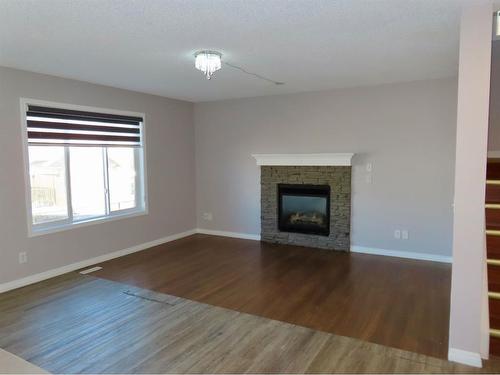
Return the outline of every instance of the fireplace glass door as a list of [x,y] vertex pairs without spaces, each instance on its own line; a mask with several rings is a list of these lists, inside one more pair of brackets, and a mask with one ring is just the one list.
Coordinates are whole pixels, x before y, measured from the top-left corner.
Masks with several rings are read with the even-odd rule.
[[330,186],[326,185],[278,184],[278,227],[279,231],[321,235],[328,236],[330,231]]

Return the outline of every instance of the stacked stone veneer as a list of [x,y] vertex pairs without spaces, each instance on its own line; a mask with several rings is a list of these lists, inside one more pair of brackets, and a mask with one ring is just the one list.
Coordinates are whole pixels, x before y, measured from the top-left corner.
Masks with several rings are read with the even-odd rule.
[[[344,251],[350,251],[350,220],[351,198],[351,166],[261,166],[261,240],[267,242],[304,246]],[[278,187],[279,183],[288,184],[300,184],[329,185],[331,189],[330,196],[330,232],[329,236],[282,232],[278,228]]]

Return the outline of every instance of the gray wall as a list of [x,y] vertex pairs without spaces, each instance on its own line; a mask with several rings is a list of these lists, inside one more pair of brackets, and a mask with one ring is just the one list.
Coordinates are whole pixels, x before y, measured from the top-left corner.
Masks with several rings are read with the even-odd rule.
[[[82,82],[0,67],[0,239],[0,283],[9,281],[108,253],[198,227],[208,229],[258,234],[260,226],[259,171],[250,153],[356,152],[353,171],[352,245],[451,255],[452,192],[456,107],[456,79],[439,80],[324,92],[225,101],[193,105],[189,103]],[[145,112],[146,119],[149,214],[142,216],[28,238],[27,231],[19,97],[131,111]],[[410,241],[392,239],[395,228],[410,230]],[[365,163],[373,162],[373,185],[365,182]],[[28,264],[18,265],[19,251],[28,251]],[[202,212],[213,212],[214,221],[203,221]]]
[[[321,92],[232,100],[195,104],[196,165],[197,187],[197,219],[199,228],[255,234],[260,232],[259,170],[251,153],[264,153],[355,152],[352,187],[352,245],[444,255],[451,255],[452,237],[452,211],[456,117],[457,77],[447,79]],[[393,234],[395,229],[409,229],[410,240],[395,240]],[[373,163],[373,184],[367,184],[365,166],[367,162]],[[213,212],[213,221],[207,221],[202,218],[204,212]]]
[[[86,83],[0,67],[0,261],[0,283],[9,281],[146,242],[195,228],[194,151],[193,104],[189,103]],[[37,99],[122,110],[142,112],[146,114],[146,134],[149,211],[148,215],[89,226],[31,238],[27,237],[27,227],[20,116],[20,97]],[[19,251],[28,251],[28,264],[18,264]]]

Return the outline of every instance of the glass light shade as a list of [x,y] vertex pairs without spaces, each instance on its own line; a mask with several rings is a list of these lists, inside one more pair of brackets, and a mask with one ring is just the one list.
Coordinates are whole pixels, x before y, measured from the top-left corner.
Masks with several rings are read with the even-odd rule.
[[221,69],[221,60],[222,54],[218,52],[212,51],[200,51],[195,54],[195,68],[203,72],[208,80],[212,77],[213,73]]

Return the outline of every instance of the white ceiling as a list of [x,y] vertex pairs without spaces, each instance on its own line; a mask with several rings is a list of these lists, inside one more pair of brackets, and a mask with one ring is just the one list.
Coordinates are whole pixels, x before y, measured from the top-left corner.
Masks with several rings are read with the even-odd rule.
[[[0,0],[0,65],[197,102],[222,99],[308,91],[445,77],[457,74],[460,4],[466,0]],[[226,66],[208,82],[193,66],[193,53],[200,49],[213,49],[223,52],[223,60],[287,84],[277,86]]]

